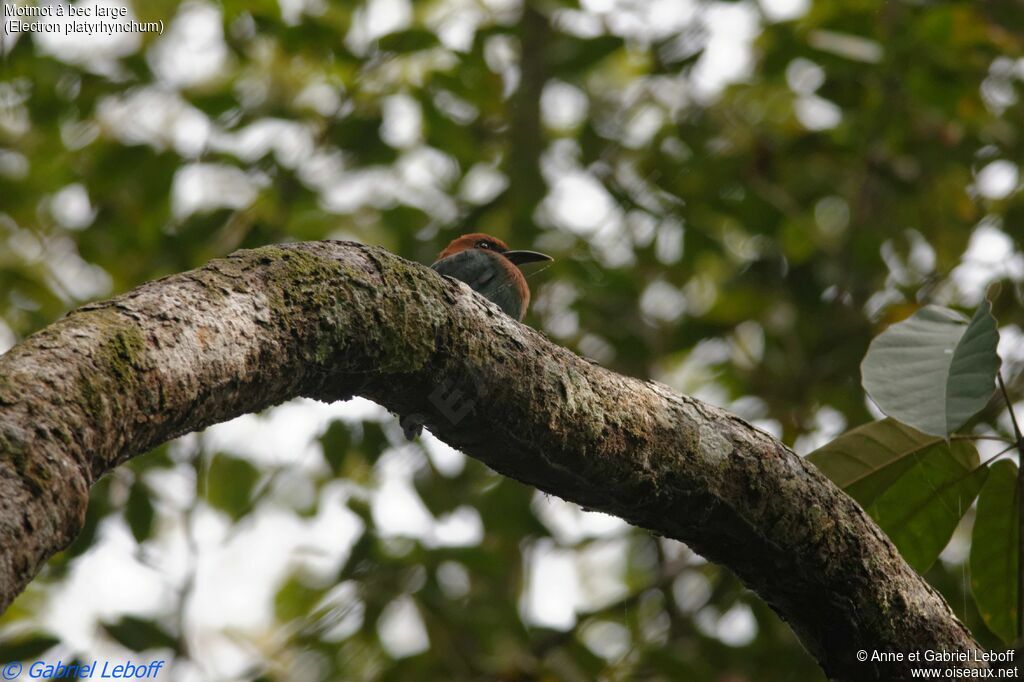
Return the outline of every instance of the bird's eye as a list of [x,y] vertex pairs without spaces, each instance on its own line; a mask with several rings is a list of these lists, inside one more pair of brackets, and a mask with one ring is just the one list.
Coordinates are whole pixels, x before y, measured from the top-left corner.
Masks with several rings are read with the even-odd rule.
[[481,240],[476,242],[476,247],[484,249],[491,249],[492,247],[491,243],[485,240]]

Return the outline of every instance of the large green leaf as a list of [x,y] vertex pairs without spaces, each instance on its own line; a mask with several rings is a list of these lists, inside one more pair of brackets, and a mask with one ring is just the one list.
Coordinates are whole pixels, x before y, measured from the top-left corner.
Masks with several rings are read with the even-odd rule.
[[944,456],[939,451],[944,451],[965,468],[974,468],[978,461],[977,452],[971,443],[964,441],[947,442],[941,437],[928,435],[890,418],[860,426],[847,432],[808,455],[807,459],[811,461],[837,485],[842,488],[863,506],[868,506],[916,463],[915,456],[927,457]]
[[342,471],[345,460],[352,447],[352,436],[350,427],[343,420],[333,420],[320,438],[324,457],[335,475],[339,475]]
[[863,386],[882,412],[928,434],[946,436],[954,431],[985,406],[995,389],[995,377],[1001,363],[997,354],[998,332],[988,301],[984,301],[971,320],[952,310],[935,306],[924,307],[906,320],[893,325],[873,340],[862,364]]
[[204,486],[203,493],[212,506],[225,512],[236,521],[251,509],[253,490],[260,477],[260,471],[247,461],[218,453],[213,456],[205,477],[200,481]]
[[274,608],[277,618],[283,621],[287,621],[303,617],[312,613],[315,606],[323,597],[327,590],[311,586],[298,575],[292,575],[280,586],[274,598]]
[[1016,625],[1019,555],[1019,526],[1017,488],[1017,467],[1012,461],[1002,460],[992,465],[989,477],[979,496],[970,557],[971,587],[979,611],[988,628],[1009,645],[1016,639]]
[[409,53],[427,49],[441,45],[435,33],[424,29],[408,29],[381,36],[378,41],[378,48],[383,52]]
[[151,536],[155,517],[155,513],[149,489],[141,480],[136,480],[132,486],[125,505],[125,517],[131,531],[137,542],[142,543]]
[[47,634],[39,633],[33,633],[16,639],[0,640],[0,664],[21,661],[27,661],[39,658],[46,651],[60,643],[60,640]]
[[623,47],[625,41],[619,36],[603,35],[592,38],[580,39],[556,38],[550,47],[550,58],[555,69],[565,74],[575,74],[585,71]]
[[894,542],[907,562],[920,573],[926,571],[946,545],[963,515],[971,505],[982,486],[988,473],[987,467],[978,466],[977,453],[972,447],[973,462],[965,462],[950,449],[933,448],[913,457],[914,463],[867,507],[867,511]]
[[179,647],[177,638],[168,632],[160,625],[153,621],[132,616],[125,616],[115,623],[101,623],[104,630],[114,639],[125,647],[134,651],[143,651],[151,649],[168,648],[177,651]]

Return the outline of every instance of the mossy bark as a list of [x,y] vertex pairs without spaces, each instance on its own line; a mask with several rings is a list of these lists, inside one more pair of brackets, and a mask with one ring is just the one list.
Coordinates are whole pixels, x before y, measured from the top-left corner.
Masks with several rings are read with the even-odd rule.
[[582,359],[512,319],[461,284],[377,248],[342,242],[315,242],[241,251],[197,270],[151,282],[117,298],[81,308],[0,356],[0,609],[6,608],[50,555],[69,544],[82,525],[90,485],[121,462],[176,436],[301,395],[329,402],[360,394],[428,427],[440,438],[500,472],[550,493],[685,543],[711,560],[728,567],[785,618],[831,678],[849,680],[906,678],[910,663],[858,663],[857,650],[901,652],[974,649],[977,645],[943,600],[906,563],[860,507],[782,443],[724,411],[656,384],[618,375]]

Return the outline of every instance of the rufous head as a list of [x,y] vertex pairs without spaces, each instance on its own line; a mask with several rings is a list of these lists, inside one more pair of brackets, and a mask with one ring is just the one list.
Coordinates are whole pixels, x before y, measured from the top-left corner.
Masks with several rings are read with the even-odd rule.
[[505,242],[495,237],[482,233],[469,233],[455,239],[437,256],[439,260],[469,249],[479,249],[496,253],[506,258],[516,265],[532,262],[554,260],[549,256],[538,252],[521,250],[510,250]]

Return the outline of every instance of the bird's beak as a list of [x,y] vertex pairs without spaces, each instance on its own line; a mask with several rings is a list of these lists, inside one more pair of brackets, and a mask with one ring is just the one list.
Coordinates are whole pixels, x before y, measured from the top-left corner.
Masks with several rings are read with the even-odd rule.
[[503,255],[507,258],[514,264],[518,266],[527,263],[545,261],[552,261],[553,257],[537,252],[525,250],[512,250],[503,252]]

